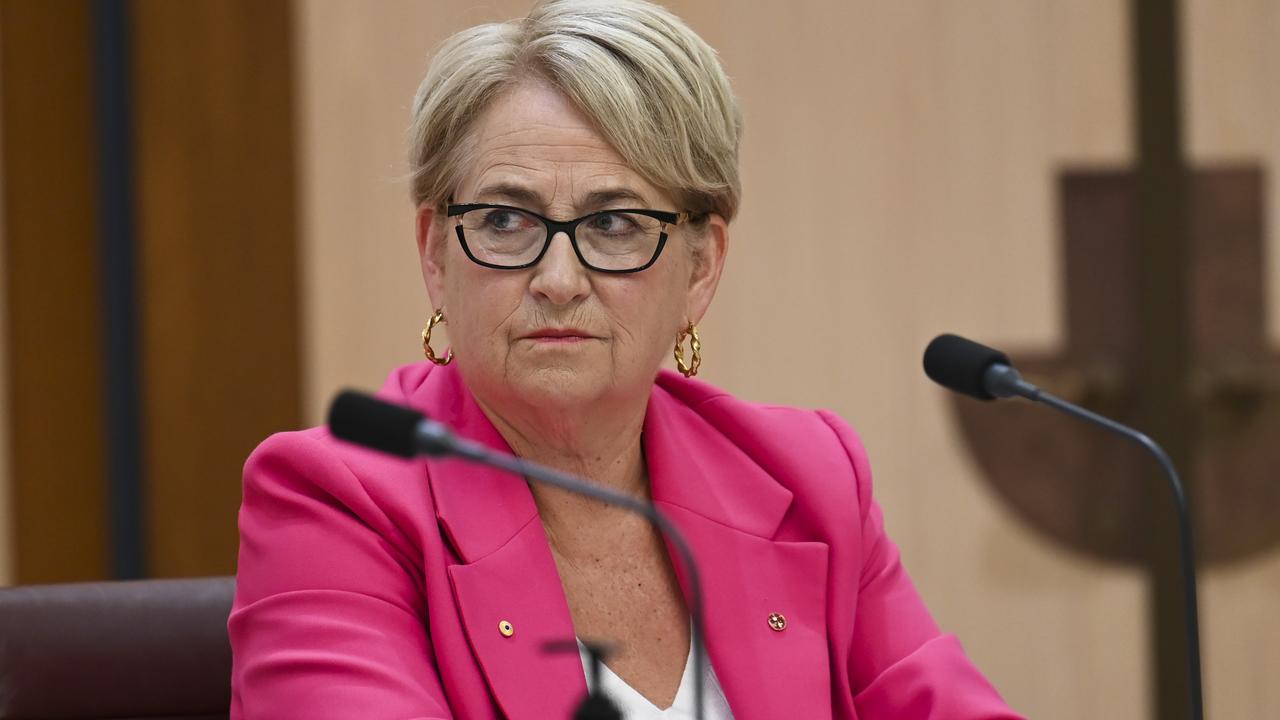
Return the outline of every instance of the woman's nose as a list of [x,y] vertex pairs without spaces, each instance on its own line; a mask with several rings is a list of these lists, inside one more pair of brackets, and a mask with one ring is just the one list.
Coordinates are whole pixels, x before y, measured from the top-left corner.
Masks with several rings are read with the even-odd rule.
[[560,232],[553,236],[544,256],[534,268],[534,273],[530,286],[531,291],[558,305],[568,304],[586,296],[590,291],[589,271],[579,260],[566,233]]

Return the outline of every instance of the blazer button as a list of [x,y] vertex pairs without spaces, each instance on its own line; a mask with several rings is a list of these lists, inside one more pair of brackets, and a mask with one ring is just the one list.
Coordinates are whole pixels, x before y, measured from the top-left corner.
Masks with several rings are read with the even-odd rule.
[[786,627],[787,622],[785,616],[777,612],[768,614],[768,625],[775,631],[782,632]]
[[514,636],[514,626],[507,620],[501,620],[498,624],[498,629],[501,635],[508,638]]

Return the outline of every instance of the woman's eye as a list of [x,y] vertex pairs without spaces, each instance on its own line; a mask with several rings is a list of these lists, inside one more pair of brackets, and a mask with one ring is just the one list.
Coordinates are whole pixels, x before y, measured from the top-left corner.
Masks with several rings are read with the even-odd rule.
[[530,219],[522,213],[504,210],[494,210],[485,215],[484,224],[492,229],[504,231],[514,231],[526,229],[531,225]]
[[622,213],[607,213],[595,217],[591,223],[592,229],[608,234],[620,234],[632,232],[638,228],[636,222],[627,215]]

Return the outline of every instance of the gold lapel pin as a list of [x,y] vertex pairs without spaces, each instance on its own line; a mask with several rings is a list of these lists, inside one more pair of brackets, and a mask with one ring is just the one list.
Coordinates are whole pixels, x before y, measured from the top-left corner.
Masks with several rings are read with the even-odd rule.
[[506,620],[501,620],[498,624],[498,630],[503,637],[512,637],[514,634],[514,628],[510,621]]
[[781,632],[786,629],[787,620],[782,614],[776,612],[768,614],[768,625],[775,631]]

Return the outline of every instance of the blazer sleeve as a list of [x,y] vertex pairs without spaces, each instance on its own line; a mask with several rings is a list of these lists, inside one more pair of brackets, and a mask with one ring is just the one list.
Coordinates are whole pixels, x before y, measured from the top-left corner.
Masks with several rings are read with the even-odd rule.
[[882,511],[872,496],[872,479],[866,453],[852,429],[839,417],[826,411],[819,413],[836,434],[849,457],[855,475],[861,531],[862,564],[849,666],[854,702],[860,717],[869,720],[1021,720],[1021,716],[1010,710],[993,687],[969,661],[956,637],[941,633],[902,565],[897,547],[885,533]]
[[335,451],[313,433],[284,433],[268,439],[250,457],[245,465],[243,501],[239,517],[240,546],[236,596],[228,627],[233,652],[232,719],[299,717],[317,719],[345,717],[451,718],[424,626],[426,611],[420,583],[421,573],[395,529]]

